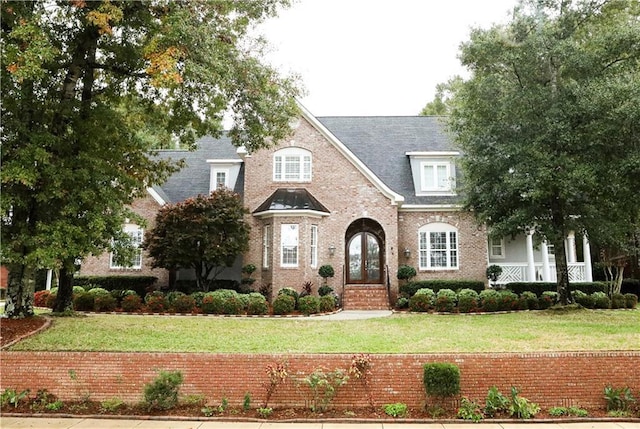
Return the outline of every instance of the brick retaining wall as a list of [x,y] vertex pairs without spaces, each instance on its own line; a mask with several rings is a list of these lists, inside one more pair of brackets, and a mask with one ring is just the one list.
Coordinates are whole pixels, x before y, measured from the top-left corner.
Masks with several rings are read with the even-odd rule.
[[[45,389],[65,400],[86,398],[102,400],[116,397],[127,402],[141,401],[144,385],[155,379],[158,370],[180,370],[184,376],[181,394],[204,394],[210,404],[219,404],[223,396],[232,405],[241,405],[247,391],[252,397],[252,406],[260,406],[265,397],[263,383],[267,382],[266,365],[287,361],[291,378],[273,394],[269,407],[304,407],[310,390],[295,383],[294,378],[301,378],[319,366],[331,371],[337,368],[348,370],[352,354],[250,354],[167,353],[19,352],[0,352],[1,389],[9,388],[38,390]],[[420,354],[398,355],[379,354],[371,355],[371,389],[376,405],[402,401],[411,407],[423,406],[426,399],[422,382],[422,365],[429,362],[450,362],[458,365],[461,373],[461,395],[484,402],[489,387],[495,385],[507,396],[512,385],[521,389],[521,395],[544,407],[577,405],[588,408],[605,406],[602,393],[606,385],[617,387],[630,386],[635,393],[640,389],[640,351],[625,352],[577,352],[477,354]],[[335,407],[352,408],[368,405],[361,380],[351,379],[338,393],[333,403]]]

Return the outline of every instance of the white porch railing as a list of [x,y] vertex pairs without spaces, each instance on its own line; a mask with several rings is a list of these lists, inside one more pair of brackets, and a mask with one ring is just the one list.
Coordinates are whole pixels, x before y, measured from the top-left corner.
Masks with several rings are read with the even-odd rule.
[[[510,263],[508,264],[498,264],[503,270],[497,281],[498,284],[503,284],[515,282],[554,282],[557,280],[555,264],[549,264],[549,274],[550,278],[544,280],[543,271],[543,263],[535,263],[535,279],[527,279],[528,267],[526,263]],[[585,262],[568,263],[569,282],[586,282],[585,269]]]

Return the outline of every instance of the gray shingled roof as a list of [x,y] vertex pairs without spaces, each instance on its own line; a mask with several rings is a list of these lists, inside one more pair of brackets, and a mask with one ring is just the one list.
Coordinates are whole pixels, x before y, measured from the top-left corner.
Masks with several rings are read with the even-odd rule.
[[[206,161],[210,159],[240,159],[230,139],[225,135],[218,139],[208,136],[200,138],[196,143],[196,150],[192,151],[184,150],[160,150],[158,156],[163,159],[170,159],[176,161],[183,159],[186,165],[179,171],[171,176],[164,184],[159,187],[162,191],[161,196],[166,195],[169,203],[175,203],[200,194],[207,195],[209,191],[210,181],[210,166]],[[244,166],[242,166],[234,191],[242,193],[244,181]]]
[[[416,196],[410,168],[410,161],[405,152],[448,151],[455,150],[451,139],[445,132],[441,117],[414,116],[416,117],[318,117],[317,119],[363,162],[372,172],[392,190],[405,197],[405,204],[450,204],[459,202],[459,197],[443,196]],[[156,187],[161,196],[168,196],[168,202],[175,203],[200,194],[209,193],[210,167],[206,159],[239,159],[236,149],[226,135],[218,139],[203,137],[197,141],[196,151],[176,150],[160,150],[159,155],[162,159],[185,160],[186,164],[184,168],[170,177],[161,187]],[[244,183],[244,163],[234,190],[242,195]],[[457,168],[458,184],[461,170]]]
[[[405,204],[450,204],[459,202],[459,197],[445,196],[416,196],[411,171],[409,158],[405,152],[436,151],[449,151],[456,150],[450,137],[446,133],[442,117],[426,116],[416,116],[414,117],[318,117],[317,119],[360,159],[375,175],[394,191],[405,197]],[[456,169],[459,183],[460,168]]]
[[328,209],[321,203],[305,188],[279,188],[252,213],[258,213],[277,210],[281,211],[292,210],[310,210],[319,212],[330,213]]

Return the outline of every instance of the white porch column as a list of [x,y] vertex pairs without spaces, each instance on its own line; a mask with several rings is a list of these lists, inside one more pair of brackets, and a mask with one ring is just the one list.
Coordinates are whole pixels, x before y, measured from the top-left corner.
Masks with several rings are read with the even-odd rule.
[[550,282],[551,277],[550,272],[549,256],[547,244],[547,240],[543,241],[541,247],[543,263],[543,281],[546,282]]
[[532,282],[536,281],[535,270],[534,252],[533,243],[533,231],[526,231],[526,240],[527,262],[527,281]]
[[583,237],[583,252],[584,258],[585,280],[587,282],[593,282],[592,267],[591,258],[590,245],[586,233]]
[[47,271],[46,282],[46,290],[51,290],[52,280],[52,269],[48,269]]
[[568,235],[566,240],[566,244],[567,262],[569,263],[573,263],[577,262],[576,252],[575,237],[575,233],[571,230]]

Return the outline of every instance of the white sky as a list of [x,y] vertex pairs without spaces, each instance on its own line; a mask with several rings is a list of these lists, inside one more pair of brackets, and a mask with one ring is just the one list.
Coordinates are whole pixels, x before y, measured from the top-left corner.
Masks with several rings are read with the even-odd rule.
[[315,116],[370,116],[417,115],[427,102],[433,99],[436,85],[457,74],[466,75],[457,57],[460,43],[468,40],[470,27],[488,28],[493,23],[508,21],[511,10],[519,0],[295,0],[291,8],[281,11],[278,17],[262,24],[258,29],[269,41],[272,50],[266,59],[285,72],[292,72],[300,75],[307,94],[300,102]]

